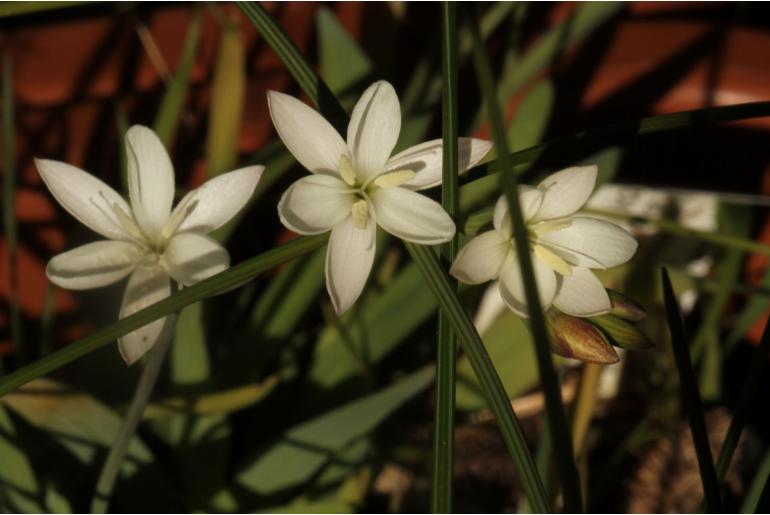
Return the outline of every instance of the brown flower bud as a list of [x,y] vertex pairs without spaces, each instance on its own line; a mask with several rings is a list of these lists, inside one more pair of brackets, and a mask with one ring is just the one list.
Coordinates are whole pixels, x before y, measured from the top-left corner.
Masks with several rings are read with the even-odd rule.
[[553,309],[546,312],[546,318],[551,338],[552,351],[561,356],[576,359],[587,362],[609,364],[618,362],[619,358],[616,352],[602,332],[586,319],[570,316]]
[[607,289],[611,301],[612,307],[610,314],[630,322],[638,322],[646,318],[647,314],[646,310],[636,302],[628,297],[618,292]]

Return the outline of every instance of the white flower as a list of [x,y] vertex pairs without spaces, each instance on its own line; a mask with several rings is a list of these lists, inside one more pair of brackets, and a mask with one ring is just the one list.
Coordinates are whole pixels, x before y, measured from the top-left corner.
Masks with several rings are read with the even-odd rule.
[[[264,170],[263,166],[251,166],[217,176],[186,195],[172,211],[175,188],[174,170],[164,146],[152,130],[141,126],[132,126],[126,135],[130,205],[115,191],[99,179],[66,163],[40,159],[35,160],[40,175],[55,198],[73,217],[107,239],[84,245],[58,255],[50,260],[45,271],[52,283],[67,289],[90,289],[112,284],[130,275],[120,311],[120,319],[171,295],[171,279],[186,287],[224,270],[229,266],[229,253],[216,241],[205,234],[229,221],[249,200]],[[127,364],[133,363],[160,339],[170,336],[174,317],[165,317],[119,338],[119,349]]]
[[[541,182],[537,188],[521,187],[519,198],[527,230],[529,243],[541,304],[544,309],[553,304],[559,310],[572,316],[587,317],[609,312],[612,306],[604,286],[590,269],[604,269],[627,262],[636,251],[637,243],[624,229],[608,221],[576,214],[589,198],[596,184],[597,166],[585,166],[569,168],[553,174]],[[495,207],[493,220],[494,230],[482,233],[471,240],[460,250],[449,272],[463,283],[477,284],[497,278],[501,296],[510,309],[521,316],[527,316],[525,295],[513,239],[507,201],[501,196]]]
[[[326,260],[326,285],[336,311],[341,313],[347,310],[360,295],[371,269],[375,253],[376,225],[407,241],[430,245],[448,241],[454,236],[456,226],[440,204],[416,192],[440,184],[442,177],[442,140],[432,140],[407,149],[391,157],[400,132],[401,116],[397,95],[389,83],[381,81],[373,84],[365,91],[354,108],[347,131],[347,143],[321,115],[297,99],[274,91],[268,92],[268,102],[272,120],[281,139],[300,164],[314,174],[297,181],[286,190],[278,206],[279,217],[285,226],[302,235],[318,234],[331,230]],[[459,164],[461,172],[475,165],[491,148],[490,142],[469,138],[459,138]]]

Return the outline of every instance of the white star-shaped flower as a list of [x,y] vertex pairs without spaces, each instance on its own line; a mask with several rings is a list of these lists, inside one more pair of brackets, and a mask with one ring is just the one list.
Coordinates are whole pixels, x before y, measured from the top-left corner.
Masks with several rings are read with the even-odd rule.
[[[188,286],[229,268],[229,254],[218,242],[206,235],[231,219],[249,200],[264,170],[263,166],[251,166],[217,176],[186,195],[172,211],[175,183],[173,166],[162,143],[152,130],[142,126],[132,126],[126,134],[126,152],[128,160],[129,204],[114,190],[99,179],[75,167],[62,162],[40,159],[34,160],[39,172],[51,193],[66,210],[83,224],[108,239],[87,244],[55,256],[48,263],[46,273],[52,283],[67,289],[90,289],[112,284],[130,275],[120,311],[121,319],[171,295],[171,279],[182,286]],[[127,364],[133,363],[160,339],[170,336],[174,317],[165,317],[119,338],[119,349]]]
[[[455,234],[455,224],[440,204],[416,192],[440,184],[442,179],[442,140],[433,140],[409,148],[391,157],[401,129],[400,104],[394,89],[389,83],[380,80],[369,87],[354,107],[347,131],[347,141],[317,112],[296,98],[272,90],[267,94],[270,113],[279,136],[298,162],[313,174],[297,181],[286,190],[278,205],[279,216],[285,226],[297,233],[308,235],[331,231],[326,260],[326,286],[337,313],[345,312],[361,294],[373,264],[377,224],[395,236],[414,243],[431,245],[449,241]],[[492,147],[488,141],[470,138],[459,138],[459,165],[461,173],[479,162]]]
[[[581,317],[588,317],[610,312],[611,305],[607,291],[591,269],[604,269],[627,262],[636,251],[637,243],[624,229],[608,221],[575,213],[587,202],[596,185],[597,166],[583,166],[570,168],[554,173],[539,184],[537,188],[523,186],[518,194],[528,234],[529,245],[541,303],[544,309],[552,305],[566,314]],[[512,232],[506,199],[501,196],[495,207],[493,219],[494,229],[474,237],[459,252],[449,272],[463,283],[476,284],[497,279],[501,296],[510,309],[521,316],[527,316],[525,294]]]

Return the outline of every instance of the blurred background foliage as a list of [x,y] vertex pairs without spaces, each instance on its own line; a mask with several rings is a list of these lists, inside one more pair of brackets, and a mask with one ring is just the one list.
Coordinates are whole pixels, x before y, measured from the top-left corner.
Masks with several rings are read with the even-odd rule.
[[[324,248],[300,257],[241,288],[183,309],[162,377],[122,466],[111,504],[112,511],[424,511],[428,509],[437,303],[401,244],[380,233],[374,271],[364,295],[351,312],[337,319],[324,292]],[[180,196],[207,178],[252,162],[268,166],[250,208],[216,234],[238,263],[292,237],[279,223],[275,207],[282,190],[303,173],[273,133],[264,99],[267,88],[301,95],[282,64],[234,4],[2,3],[0,9],[3,68],[3,233],[0,239],[0,348],[3,371],[8,372],[115,320],[121,289],[66,293],[49,286],[42,270],[50,256],[94,238],[53,203],[32,165],[34,155],[71,162],[119,188],[124,182],[123,132],[134,122],[152,126],[167,145],[175,163]],[[622,362],[608,367],[559,362],[589,511],[697,511],[700,485],[689,431],[680,405],[676,371],[669,346],[658,268],[668,266],[686,316],[685,323],[714,450],[719,448],[770,305],[769,247],[757,245],[752,252],[715,243],[699,230],[765,243],[770,237],[766,207],[770,173],[769,117],[632,137],[618,131],[550,148],[517,169],[526,182],[575,163],[599,163],[602,188],[591,206],[626,222],[641,243],[636,259],[603,275],[604,283],[637,299],[650,313],[641,327],[657,343],[654,350],[621,353]],[[763,100],[770,98],[770,18],[766,9],[748,4],[494,3],[481,8],[481,29],[496,70],[499,98],[506,107],[509,143],[513,151],[620,122],[662,113]],[[95,482],[136,385],[139,367],[126,368],[113,345],[109,345],[0,400],[0,508],[9,511],[81,512],[89,508]],[[396,3],[265,3],[348,110],[373,79],[389,79],[400,93],[404,120],[399,149],[441,135],[441,53],[437,6]],[[458,356],[455,510],[505,512],[524,508],[520,485],[466,357]],[[526,325],[510,313],[481,311],[476,321],[546,479],[552,475],[534,354]],[[768,412],[762,409],[770,385],[764,380],[728,480],[727,509],[759,510],[770,467]],[[470,57],[470,32],[460,23],[460,134],[488,137]],[[459,225],[469,235],[480,229],[499,193],[497,181],[481,179],[461,187]],[[472,314],[483,299],[483,286],[459,293]]]

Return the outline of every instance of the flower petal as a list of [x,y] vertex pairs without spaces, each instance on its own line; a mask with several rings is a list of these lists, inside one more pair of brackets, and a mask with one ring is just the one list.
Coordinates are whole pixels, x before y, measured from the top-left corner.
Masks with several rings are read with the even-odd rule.
[[168,154],[162,142],[152,130],[144,126],[134,125],[126,132],[126,148],[129,195],[133,212],[137,222],[143,231],[149,236],[158,235],[170,216],[175,190],[174,170]]
[[[169,277],[161,267],[138,267],[129,279],[123,299],[120,315],[121,319],[129,316],[169,296],[171,290]],[[121,355],[128,365],[133,364],[148,350],[162,339],[170,338],[173,330],[175,316],[169,316],[154,321],[121,337],[119,341],[119,348]]]
[[608,221],[590,217],[575,216],[569,227],[540,235],[538,242],[552,248],[556,252],[563,256],[571,264],[592,268],[607,268],[624,263],[632,257],[637,249],[638,243],[631,235],[618,225]]
[[[442,139],[436,139],[409,148],[393,156],[386,164],[386,171],[403,170],[410,170],[416,173],[415,177],[401,186],[413,190],[420,190],[430,188],[442,183],[442,147],[443,143]],[[492,147],[492,143],[488,141],[474,138],[458,138],[458,162],[459,174],[462,174],[477,164],[489,151]]]
[[360,180],[365,181],[383,172],[399,136],[401,125],[401,114],[399,100],[392,85],[384,81],[378,81],[371,85],[363,94],[353,109],[347,132],[347,144],[351,154],[354,169]]
[[[510,252],[506,257],[505,261],[500,271],[499,284],[501,296],[511,310],[523,317],[528,317],[526,297],[519,262],[515,252]],[[541,307],[545,309],[552,303],[556,295],[558,284],[556,275],[552,269],[532,255],[532,262],[538,289]]]
[[[540,190],[526,186],[520,186],[519,191],[519,200],[523,217],[525,222],[529,221],[539,209],[543,199],[543,195]],[[506,240],[512,236],[512,223],[509,216],[508,203],[505,195],[501,195],[496,203],[493,215],[493,224],[495,228]]]
[[299,234],[317,234],[325,232],[349,215],[356,198],[350,188],[338,178],[327,175],[314,175],[300,179],[292,184],[283,194],[278,205],[279,218],[286,227]]
[[191,232],[176,233],[169,241],[164,254],[163,259],[169,273],[176,281],[184,285],[188,286],[205,279],[229,268],[229,255],[226,249],[215,240],[207,235]]
[[[177,206],[172,213],[170,220],[174,220],[179,216],[184,216],[183,220],[176,231],[184,231],[191,230],[208,233],[222,226],[235,216],[246,204],[251,197],[264,171],[265,166],[250,166],[219,175],[206,182],[198,188],[188,193]],[[183,210],[189,211],[185,214],[180,212]]]
[[356,229],[351,215],[332,228],[326,258],[326,281],[327,289],[337,314],[342,314],[352,306],[361,294],[365,285],[373,264],[375,253],[375,244],[376,224],[370,220],[365,229]]
[[450,269],[450,274],[464,283],[471,284],[479,284],[494,279],[498,274],[505,260],[506,256],[511,250],[509,241],[502,238],[498,231],[493,230],[482,233],[468,241],[460,250]]
[[398,187],[391,188],[380,188],[371,195],[377,223],[388,232],[398,237],[411,242],[431,245],[448,241],[455,235],[455,224],[440,204],[419,193]]
[[538,185],[538,189],[544,192],[544,197],[539,210],[533,220],[538,221],[564,217],[573,214],[583,206],[589,198],[595,187],[598,168],[595,164],[589,166],[571,167],[555,173],[546,178]]
[[115,240],[127,240],[131,238],[118,219],[114,212],[113,205],[128,214],[132,211],[125,200],[113,189],[95,176],[68,164],[56,161],[40,159],[35,159],[36,166],[44,182],[55,199],[75,218],[90,229],[107,238]]
[[564,313],[580,317],[588,317],[608,313],[612,307],[606,290],[594,273],[586,267],[574,267],[572,275],[562,277],[562,282],[554,302],[554,306]]
[[316,111],[301,101],[288,95],[274,91],[269,91],[267,95],[269,111],[274,125],[279,136],[289,151],[303,167],[313,173],[325,173],[339,176],[339,165],[341,156],[348,155],[348,149],[342,137],[325,118]]
[[97,241],[73,249],[53,257],[49,262],[46,268],[46,274],[52,283],[63,288],[77,290],[101,287],[114,283],[124,278],[134,270],[142,255],[142,250],[133,243],[122,241]]

